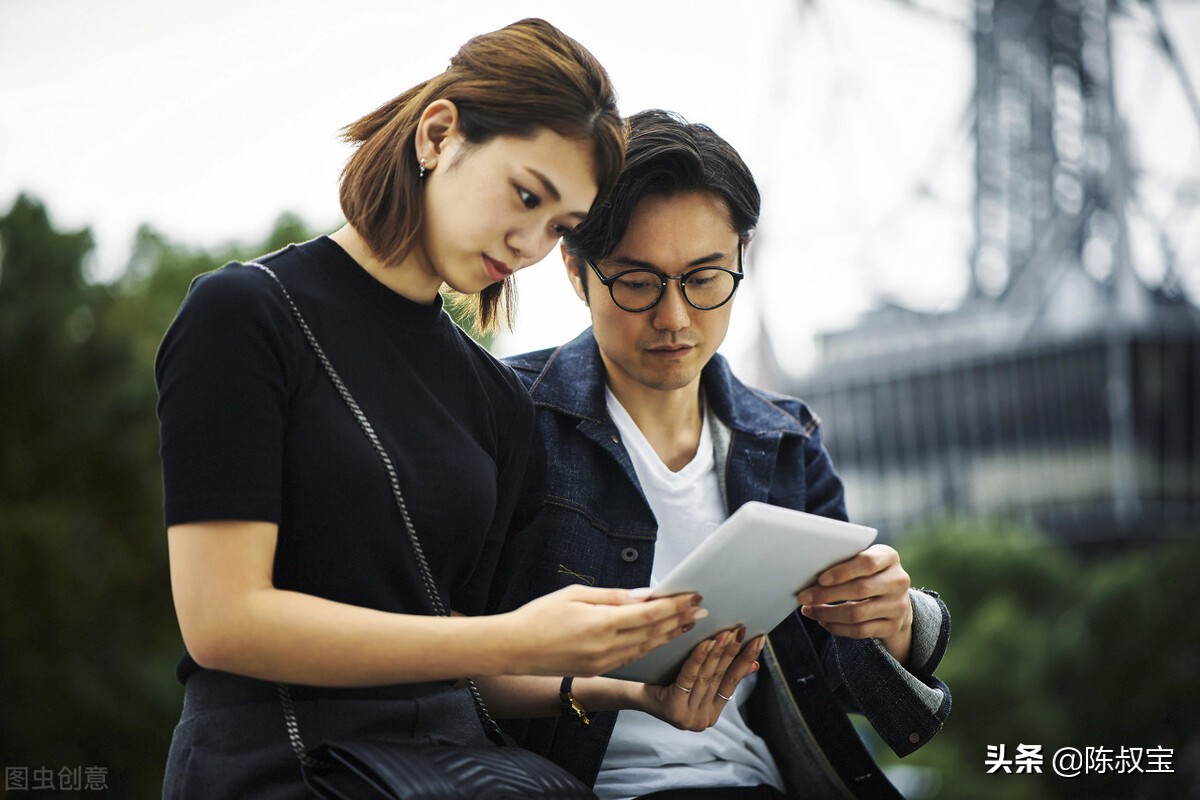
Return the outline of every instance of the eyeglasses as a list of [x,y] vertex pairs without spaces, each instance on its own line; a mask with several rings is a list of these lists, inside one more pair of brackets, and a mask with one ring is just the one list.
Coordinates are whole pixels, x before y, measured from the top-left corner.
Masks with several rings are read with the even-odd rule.
[[697,310],[711,310],[726,304],[733,296],[740,282],[744,278],[742,258],[742,246],[738,246],[738,271],[719,267],[701,267],[676,276],[667,275],[658,270],[647,268],[627,269],[606,278],[591,260],[586,261],[601,283],[607,287],[615,304],[624,311],[635,313],[646,311],[658,304],[665,292],[668,281],[678,281],[685,301]]

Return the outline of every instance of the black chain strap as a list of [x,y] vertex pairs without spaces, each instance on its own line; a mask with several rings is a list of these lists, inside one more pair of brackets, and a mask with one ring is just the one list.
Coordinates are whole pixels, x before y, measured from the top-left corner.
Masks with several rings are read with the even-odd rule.
[[302,765],[311,769],[325,769],[333,765],[309,755],[302,740],[289,687],[283,683],[277,683],[276,688],[283,708],[288,737],[295,754]]
[[[264,265],[250,261],[247,265],[259,269],[273,280],[280,290],[306,339],[343,400],[355,418],[382,462],[421,572],[427,595],[436,616],[449,616],[440,597],[422,546],[417,536],[403,497],[394,465],[369,421],[338,374],[284,285],[273,271]],[[307,767],[323,767],[324,763],[308,755],[300,736],[289,687],[280,682],[277,687],[284,710],[289,739],[298,758]],[[472,696],[477,714],[489,738],[501,746],[505,744],[501,730],[489,713],[475,682],[470,678],[466,678],[467,687]]]

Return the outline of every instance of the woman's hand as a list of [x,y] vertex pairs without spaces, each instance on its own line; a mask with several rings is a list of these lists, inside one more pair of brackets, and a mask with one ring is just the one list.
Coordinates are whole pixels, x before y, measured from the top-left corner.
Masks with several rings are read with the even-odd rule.
[[879,544],[868,548],[853,558],[832,567],[820,576],[817,584],[799,593],[797,598],[801,606],[801,612],[835,635],[852,638],[878,638],[902,666],[907,661],[911,645],[913,611],[908,592],[911,585],[910,577],[903,568],[897,551],[887,545]]
[[701,597],[691,593],[646,600],[649,590],[607,589],[573,585],[532,601],[507,615],[514,627],[509,645],[513,654],[513,674],[595,676],[628,663],[690,629],[696,621],[709,613],[698,607]]
[[758,669],[757,658],[767,638],[761,634],[742,647],[745,628],[725,631],[699,644],[682,667],[674,683],[664,686],[644,685],[639,704],[640,709],[681,729],[699,732],[711,727],[716,722],[741,680]]

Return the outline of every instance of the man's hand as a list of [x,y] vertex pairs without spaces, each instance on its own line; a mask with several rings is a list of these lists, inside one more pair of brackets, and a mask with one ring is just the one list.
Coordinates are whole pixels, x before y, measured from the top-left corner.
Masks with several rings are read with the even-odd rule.
[[852,558],[836,565],[820,575],[817,584],[800,592],[797,597],[804,615],[816,621],[831,634],[851,638],[878,638],[893,657],[903,665],[907,662],[911,646],[912,604],[907,594],[912,582],[901,565],[899,553],[887,545],[877,543]]

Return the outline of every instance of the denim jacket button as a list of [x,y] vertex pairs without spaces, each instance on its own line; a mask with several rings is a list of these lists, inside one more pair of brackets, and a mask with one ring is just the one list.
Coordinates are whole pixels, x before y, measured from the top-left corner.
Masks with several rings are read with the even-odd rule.
[[614,434],[613,433],[610,437],[611,441],[615,444],[619,444],[620,443],[620,439],[618,435]]
[[910,734],[908,738],[911,743],[915,744],[919,742],[921,737],[918,733],[915,732]]
[[626,562],[635,562],[639,556],[638,549],[631,547],[626,547],[621,552],[621,558]]

